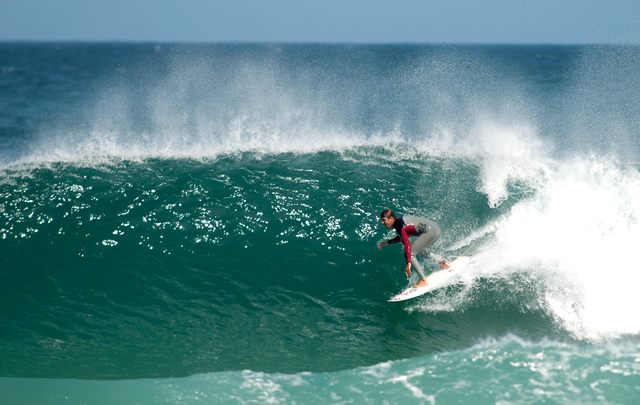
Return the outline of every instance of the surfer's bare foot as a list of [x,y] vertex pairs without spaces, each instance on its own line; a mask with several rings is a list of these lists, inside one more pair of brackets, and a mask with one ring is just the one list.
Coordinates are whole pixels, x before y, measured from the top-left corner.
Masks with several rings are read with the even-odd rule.
[[419,281],[419,282],[414,285],[413,284],[413,288],[415,288],[424,287],[428,285],[428,282],[426,278],[424,278]]
[[449,269],[451,267],[449,263],[445,260],[444,260],[439,263],[442,270],[443,269]]

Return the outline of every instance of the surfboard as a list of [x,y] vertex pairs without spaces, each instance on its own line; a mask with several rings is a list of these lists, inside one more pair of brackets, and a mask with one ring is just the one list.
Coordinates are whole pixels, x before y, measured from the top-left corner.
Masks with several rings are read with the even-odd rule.
[[419,296],[450,284],[468,264],[471,259],[471,256],[461,256],[450,262],[450,268],[437,271],[427,276],[428,285],[427,286],[415,288],[409,287],[389,299],[388,302],[394,302],[408,300]]

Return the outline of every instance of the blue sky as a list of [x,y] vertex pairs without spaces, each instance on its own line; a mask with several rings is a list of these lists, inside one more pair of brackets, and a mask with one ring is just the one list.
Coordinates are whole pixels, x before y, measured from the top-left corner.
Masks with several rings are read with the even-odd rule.
[[97,41],[126,41],[269,42],[391,43],[640,43],[640,0],[368,0],[101,0],[0,0],[0,40]]

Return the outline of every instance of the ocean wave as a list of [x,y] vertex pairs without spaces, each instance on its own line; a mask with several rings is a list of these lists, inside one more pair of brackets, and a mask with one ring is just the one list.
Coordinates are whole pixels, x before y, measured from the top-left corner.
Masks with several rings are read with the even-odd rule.
[[[11,97],[0,123],[0,239],[3,269],[0,275],[2,374],[3,391],[31,395],[33,383],[47,386],[47,381],[21,377],[57,378],[43,394],[62,398],[64,389],[127,392],[127,403],[141,392],[175,402],[214,399],[244,402],[384,401],[453,402],[464,393],[488,402],[594,402],[624,402],[637,380],[635,345],[640,327],[631,309],[638,307],[633,242],[639,239],[638,111],[635,48],[547,47],[450,47],[196,46],[163,51],[128,44],[60,46],[29,44],[19,49],[1,79]],[[388,304],[385,300],[411,282],[404,277],[401,248],[376,249],[380,241],[396,236],[380,228],[379,213],[383,208],[434,219],[444,230],[433,251],[449,257],[477,252],[473,265],[452,285],[402,305]],[[512,332],[524,340],[499,340]],[[473,379],[489,369],[488,381]],[[222,390],[212,394],[203,380]],[[428,272],[439,266],[424,260]],[[66,378],[91,378],[90,383]]]
[[[27,177],[14,174],[0,189],[2,200],[0,232],[8,263],[25,270],[3,274],[6,303],[20,317],[25,311],[39,313],[29,324],[15,323],[8,336],[30,335],[34,338],[12,346],[17,350],[4,363],[8,374],[32,341],[40,348],[31,351],[34,361],[20,368],[47,375],[59,362],[43,362],[53,349],[81,359],[98,351],[102,360],[113,365],[93,372],[106,376],[153,375],[172,372],[154,364],[168,346],[179,359],[192,349],[208,353],[183,363],[182,374],[201,369],[229,370],[239,367],[265,371],[332,370],[416,355],[407,347],[418,346],[418,354],[463,348],[480,338],[513,331],[535,339],[546,336],[569,341],[599,342],[638,335],[640,329],[625,310],[636,305],[633,283],[620,282],[634,276],[625,262],[633,260],[629,242],[636,240],[638,172],[634,167],[585,159],[551,165],[523,177],[521,168],[499,173],[506,195],[502,203],[493,206],[481,185],[486,174],[476,161],[414,154],[410,159],[403,150],[389,159],[389,149],[368,148],[343,153],[230,156],[211,161],[165,159],[92,166],[68,164],[32,169]],[[381,231],[377,215],[387,206],[400,213],[429,216],[445,230],[434,250],[444,256],[477,253],[475,262],[454,285],[403,305],[389,306],[384,300],[404,286],[401,252],[390,247],[378,253],[377,243],[392,236]],[[108,359],[145,348],[150,340],[163,350],[153,350],[130,372]],[[112,336],[123,346],[120,350],[101,334],[108,329],[120,330]],[[318,357],[309,347],[324,348],[333,355]],[[34,285],[33,292],[17,294],[23,285]],[[434,271],[438,265],[425,261],[427,271]],[[392,334],[372,345],[383,331]],[[241,354],[261,350],[260,358]],[[49,330],[50,321],[66,327]],[[242,338],[251,333],[251,345]],[[53,260],[42,262],[41,254]]]

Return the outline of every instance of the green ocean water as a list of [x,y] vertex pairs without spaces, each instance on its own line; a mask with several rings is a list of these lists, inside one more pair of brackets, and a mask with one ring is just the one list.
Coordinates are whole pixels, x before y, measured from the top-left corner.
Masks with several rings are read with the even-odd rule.
[[[29,174],[11,177],[3,195],[17,195],[3,212],[10,224],[2,232],[8,263],[22,262],[23,270],[8,275],[3,287],[6,314],[16,321],[3,335],[15,336],[2,365],[4,374],[11,374],[26,356],[34,359],[30,368],[22,364],[20,375],[54,377],[65,369],[70,377],[124,378],[140,376],[186,375],[196,372],[242,369],[289,372],[338,370],[468,345],[473,339],[496,331],[481,325],[491,317],[463,314],[459,322],[470,322],[485,331],[476,335],[446,326],[461,314],[447,313],[432,326],[432,315],[422,317],[424,327],[416,328],[416,318],[384,301],[407,282],[398,269],[399,251],[377,251],[377,242],[388,233],[379,230],[378,213],[395,196],[402,196],[405,210],[427,199],[436,220],[452,231],[442,238],[440,250],[492,217],[485,198],[475,190],[474,168],[459,161],[418,156],[411,168],[385,158],[384,150],[374,148],[344,155],[327,152],[309,156],[289,155],[228,157],[209,162],[163,160],[84,167],[65,164],[54,168],[34,168]],[[470,311],[499,310],[477,303]],[[537,323],[552,331],[552,322],[544,319]],[[472,245],[448,253],[471,253]],[[460,215],[442,215],[456,206]],[[32,337],[26,341],[20,336],[26,331]],[[22,292],[25,287],[33,292],[26,297]],[[50,358],[52,348],[58,356]]]
[[[440,403],[462,404],[471,402],[479,404],[506,403],[632,403],[638,394],[637,382],[640,369],[637,349],[631,348],[623,349],[597,345],[580,348],[562,344],[530,344],[510,338],[500,342],[486,342],[459,352],[452,351],[437,355],[394,362],[330,373],[309,373],[287,374],[246,371],[200,374],[185,378],[176,378],[109,381],[89,381],[69,379],[26,379],[0,378],[0,386],[8,399],[14,404],[45,403],[84,403],[107,404],[122,402],[143,404],[152,403],[184,404],[197,403],[226,404],[249,403],[299,403],[312,404],[335,403]],[[35,386],[38,390],[27,395]]]
[[[638,75],[634,48],[561,47],[309,46],[287,45],[1,44],[0,138],[0,394],[14,403],[630,403],[638,396],[639,368],[635,243],[639,238],[640,177],[637,160]],[[405,278],[401,246],[376,248],[380,241],[396,236],[379,225],[379,214],[384,208],[434,219],[444,231],[432,251],[447,258],[474,253],[474,263],[453,284],[412,301],[388,304],[387,299],[415,280]],[[438,264],[423,260],[426,271],[435,271]]]

